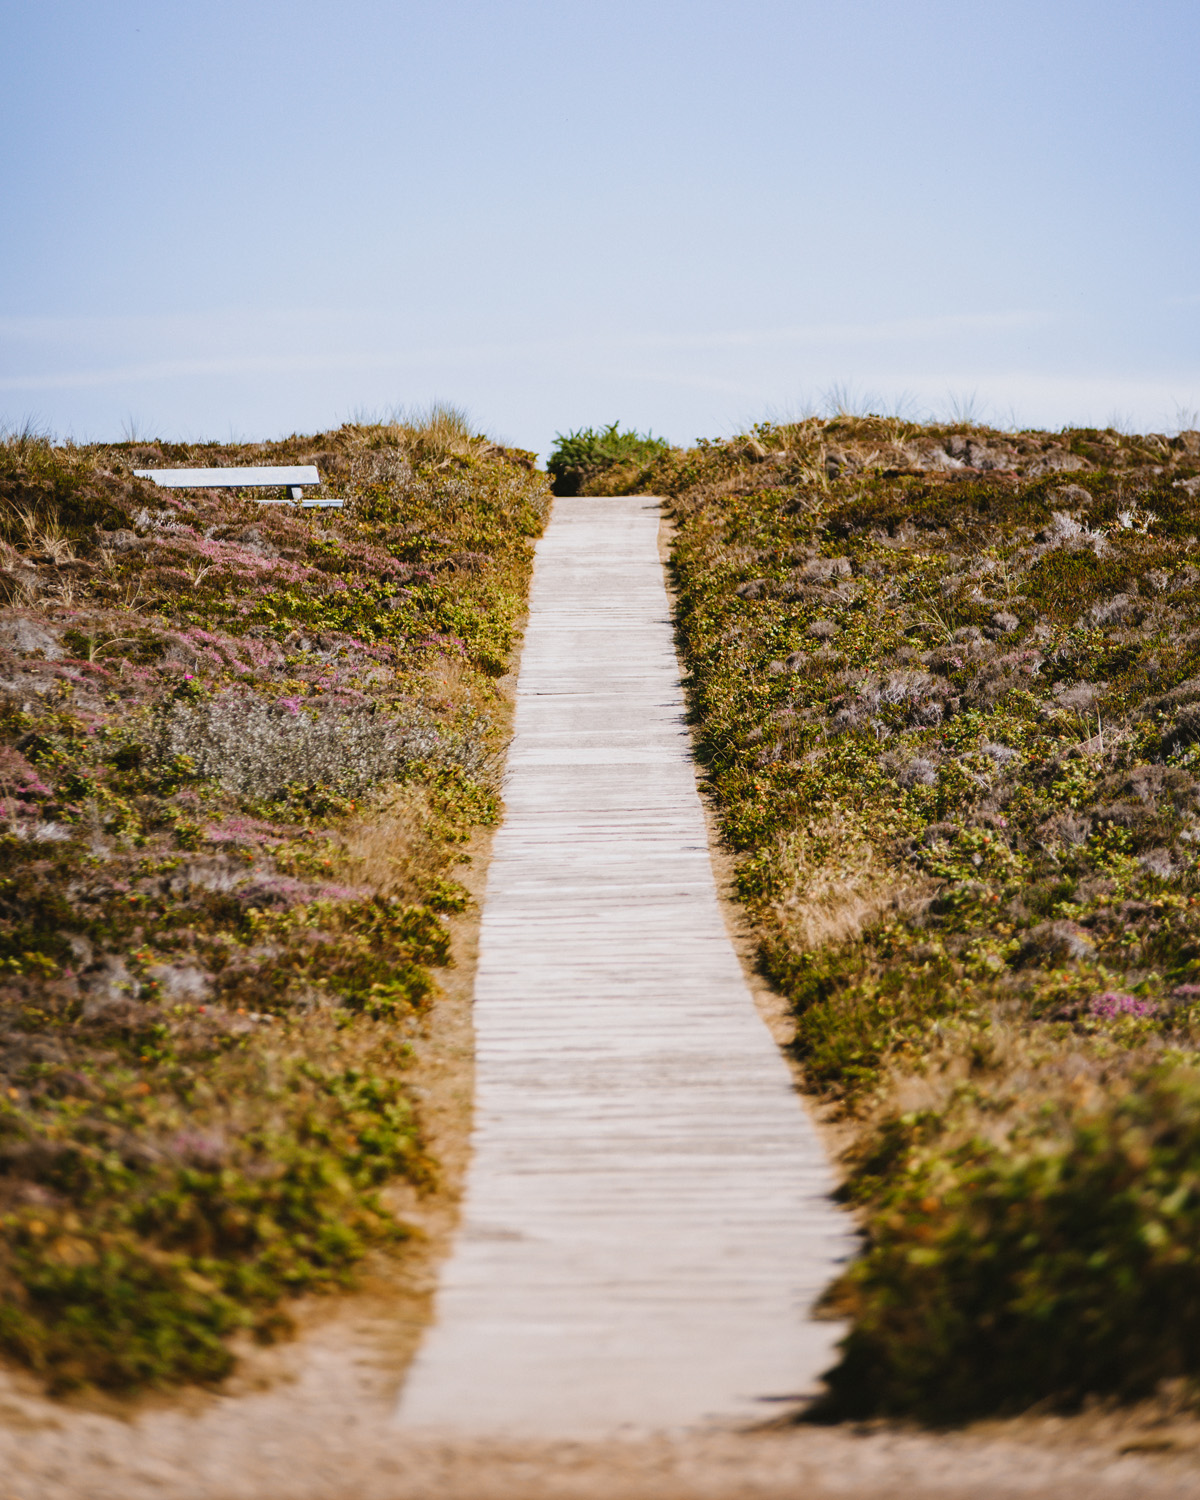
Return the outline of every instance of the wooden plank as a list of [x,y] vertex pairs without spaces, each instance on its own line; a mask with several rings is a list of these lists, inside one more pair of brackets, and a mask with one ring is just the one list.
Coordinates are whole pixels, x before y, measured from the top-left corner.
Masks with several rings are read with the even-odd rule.
[[668,603],[657,551],[657,500],[560,498],[537,557],[505,786],[506,818],[496,837],[483,915],[476,991],[477,1093],[474,1146],[461,1231],[440,1283],[435,1322],[412,1368],[397,1415],[402,1427],[474,1435],[574,1436],[760,1419],[778,1412],[780,1399],[812,1393],[842,1329],[807,1317],[810,1304],[854,1247],[848,1221],[830,1202],[831,1174],[823,1149],[747,989],[718,904],[690,752]]
[[157,486],[169,488],[252,488],[256,487],[317,485],[321,483],[317,467],[311,466],[265,466],[238,468],[183,468],[134,470],[135,476],[151,479]]

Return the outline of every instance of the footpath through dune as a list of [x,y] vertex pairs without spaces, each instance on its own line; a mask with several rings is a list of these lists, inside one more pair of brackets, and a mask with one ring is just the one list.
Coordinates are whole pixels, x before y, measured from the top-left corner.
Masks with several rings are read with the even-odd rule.
[[812,1301],[854,1247],[849,1221],[828,1199],[833,1174],[785,1064],[753,1005],[721,914],[691,753],[665,583],[658,553],[659,501],[644,497],[560,499],[538,550],[505,786],[506,818],[495,839],[482,921],[475,1001],[477,1091],[474,1141],[462,1225],[440,1285],[435,1323],[414,1363],[398,1409],[401,1426],[475,1436],[555,1438],[764,1420],[815,1389],[841,1329],[807,1316]]
[[[561,500],[539,556],[507,796],[484,913],[478,992],[479,1122],[463,1232],[444,1276],[437,1317],[396,1413],[397,1365],[407,1354],[412,1304],[371,1301],[309,1324],[298,1341],[267,1351],[274,1377],[247,1371],[218,1390],[177,1393],[128,1408],[50,1400],[26,1372],[0,1369],[0,1500],[614,1500],[1090,1500],[1098,1494],[1177,1500],[1196,1495],[1197,1428],[1153,1410],[988,1424],[964,1433],[799,1426],[704,1430],[776,1413],[776,1397],[802,1394],[830,1359],[837,1327],[808,1321],[805,1310],[852,1241],[826,1196],[831,1176],[781,1058],[754,1010],[722,923],[691,764],[661,569],[656,558],[657,503],[645,499]],[[442,1048],[460,1046],[462,1026],[451,1018]]]

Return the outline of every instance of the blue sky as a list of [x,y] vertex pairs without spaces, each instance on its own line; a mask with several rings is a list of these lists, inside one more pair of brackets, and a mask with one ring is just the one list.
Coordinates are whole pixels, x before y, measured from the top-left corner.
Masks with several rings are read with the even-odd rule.
[[867,406],[943,412],[964,401],[999,423],[1096,422],[1170,431],[1200,406],[1200,7],[1192,0],[1010,0],[1004,5],[942,0],[641,1],[297,0],[5,0],[0,170],[0,420],[33,419],[80,440],[138,432],[197,438],[273,436],[441,398],[465,406],[486,431],[545,453],[556,430],[619,419],[682,441],[821,406],[834,389]]

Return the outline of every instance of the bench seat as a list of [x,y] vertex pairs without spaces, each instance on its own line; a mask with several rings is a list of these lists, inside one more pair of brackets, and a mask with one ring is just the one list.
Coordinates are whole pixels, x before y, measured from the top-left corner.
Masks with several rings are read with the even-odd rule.
[[302,508],[343,508],[344,500],[325,497],[303,499],[303,486],[321,484],[317,467],[311,466],[280,466],[152,469],[134,470],[135,476],[149,479],[157,486],[174,489],[197,488],[268,488],[281,487],[288,491],[288,496],[282,499],[258,499],[259,504],[295,504],[298,500]]

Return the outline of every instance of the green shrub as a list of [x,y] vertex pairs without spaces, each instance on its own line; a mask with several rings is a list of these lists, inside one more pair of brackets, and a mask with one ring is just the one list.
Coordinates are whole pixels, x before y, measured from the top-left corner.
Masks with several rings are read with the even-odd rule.
[[579,494],[600,476],[617,467],[644,469],[669,450],[668,442],[649,433],[641,434],[633,429],[621,431],[617,421],[602,429],[582,428],[564,435],[556,434],[555,444],[546,466],[552,480],[553,493],[564,496]]
[[868,1248],[828,1298],[854,1321],[833,1375],[824,1415],[911,1414],[940,1422],[1020,1410],[1043,1399],[1070,1406],[1095,1393],[1129,1399],[1147,1397],[1165,1379],[1200,1376],[1200,1071],[1166,1069],[1148,1075],[1132,1094],[1080,1121],[1065,1140],[1033,1140],[1017,1151],[975,1140],[948,1154],[918,1149],[901,1156],[872,1215]]

